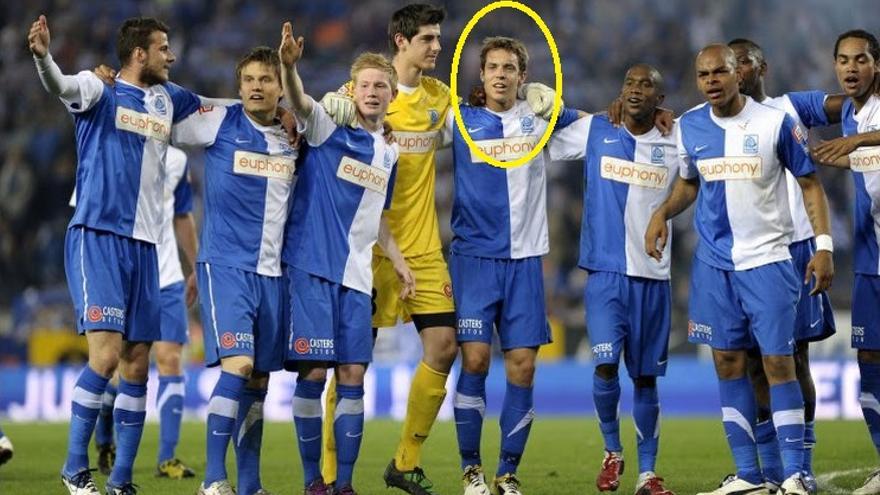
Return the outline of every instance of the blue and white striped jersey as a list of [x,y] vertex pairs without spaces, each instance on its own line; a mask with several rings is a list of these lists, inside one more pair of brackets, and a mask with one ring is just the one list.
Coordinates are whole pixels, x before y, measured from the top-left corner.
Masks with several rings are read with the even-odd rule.
[[302,148],[285,240],[283,261],[295,268],[367,294],[372,291],[372,248],[377,240],[382,211],[390,205],[397,162],[399,152],[396,144],[387,144],[381,131],[370,132],[362,128],[337,127],[321,106],[314,102],[311,115],[300,124],[300,131],[308,144]]
[[804,131],[783,111],[759,104],[746,96],[746,103],[739,115],[722,118],[714,115],[709,105],[703,104],[685,113],[680,119],[678,133],[678,152],[683,161],[680,175],[686,179],[700,179],[700,187],[694,220],[699,239],[695,255],[705,263],[723,270],[744,270],[791,258],[788,245],[792,242],[793,226],[784,171],[788,169],[796,177],[814,173],[815,168],[805,148],[806,138]]
[[[850,163],[855,186],[854,217],[854,272],[869,275],[880,275],[880,147],[866,147],[858,149],[850,154]],[[842,126],[844,136],[880,130],[880,98],[873,94],[857,114],[851,99],[846,99],[842,111]]]
[[118,78],[114,86],[107,86],[91,72],[83,71],[74,76],[78,87],[77,94],[61,98],[68,110],[73,114],[78,156],[78,167],[76,177],[76,208],[69,226],[84,226],[152,243],[160,242],[164,191],[164,162],[173,123],[200,106],[198,96],[170,82],[145,88],[136,87]]
[[632,276],[664,280],[670,279],[670,257],[671,236],[667,243],[660,263],[646,255],[644,248],[644,235],[653,212],[665,200],[679,172],[680,164],[674,133],[664,137],[657,128],[636,137],[623,126],[615,128],[605,116],[591,116],[580,119],[555,135],[550,142],[550,155],[552,160],[584,160],[584,207],[581,232],[579,266],[587,270],[606,271]]
[[267,276],[281,277],[281,252],[297,153],[289,144],[287,135],[280,123],[270,126],[259,125],[248,116],[240,103],[226,107],[207,105],[197,109],[173,127],[173,142],[178,146],[205,147],[205,215],[197,261],[235,268]]
[[[451,248],[454,253],[487,258],[516,259],[545,255],[549,249],[546,204],[546,184],[545,157],[542,152],[527,164],[514,168],[500,168],[481,161],[469,148],[449,113],[445,132],[452,137],[454,173],[454,199],[452,213],[453,238]],[[463,121],[472,139],[488,155],[501,161],[511,161],[525,155],[535,147],[549,124],[534,114],[526,101],[518,100],[510,110],[498,113],[483,107],[461,106]],[[577,120],[577,111],[564,108],[557,122],[556,132]]]

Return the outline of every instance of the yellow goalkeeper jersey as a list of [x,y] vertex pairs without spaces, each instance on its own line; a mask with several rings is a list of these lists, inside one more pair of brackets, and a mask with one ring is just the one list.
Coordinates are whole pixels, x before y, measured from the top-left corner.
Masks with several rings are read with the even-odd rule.
[[[447,113],[450,109],[450,91],[447,85],[434,78],[422,76],[418,87],[409,93],[400,90],[390,105],[385,119],[392,127],[400,152],[390,209],[385,212],[394,238],[404,257],[413,257],[433,252],[442,249],[439,233],[439,224],[435,204],[435,152],[440,142],[440,132],[446,120]],[[378,244],[374,247],[374,254],[385,256]],[[347,86],[351,95],[351,81]]]

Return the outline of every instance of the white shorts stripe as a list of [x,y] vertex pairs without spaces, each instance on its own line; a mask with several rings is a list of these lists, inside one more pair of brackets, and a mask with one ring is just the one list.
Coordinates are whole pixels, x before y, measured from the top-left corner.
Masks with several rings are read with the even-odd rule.
[[83,299],[83,322],[88,321],[87,317],[88,311],[87,283],[87,279],[84,266],[84,227],[81,227],[80,231],[81,235],[80,244],[80,264],[82,281]]
[[218,351],[219,352],[220,348],[219,331],[217,326],[216,309],[213,293],[213,288],[211,275],[210,264],[206,263],[205,264],[206,273],[208,278],[209,300],[210,305],[211,309],[211,320]]

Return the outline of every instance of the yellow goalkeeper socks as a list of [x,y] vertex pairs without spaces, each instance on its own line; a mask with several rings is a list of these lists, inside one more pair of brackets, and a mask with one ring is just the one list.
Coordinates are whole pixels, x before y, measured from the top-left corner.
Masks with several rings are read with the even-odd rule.
[[419,466],[421,447],[436,419],[446,395],[446,381],[449,374],[439,372],[431,368],[423,362],[420,362],[414,375],[409,393],[406,416],[404,422],[401,439],[395,457],[395,466],[402,471],[409,471]]
[[324,417],[322,427],[322,444],[321,473],[325,483],[329,484],[335,482],[337,475],[336,444],[334,434],[334,423],[337,399],[336,390],[336,378],[334,374],[329,383],[326,394],[326,400],[324,410]]

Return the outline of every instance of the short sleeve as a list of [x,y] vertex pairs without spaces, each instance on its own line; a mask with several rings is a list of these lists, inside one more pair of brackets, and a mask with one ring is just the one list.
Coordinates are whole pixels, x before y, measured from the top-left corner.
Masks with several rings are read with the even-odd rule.
[[785,95],[789,102],[796,112],[801,122],[809,129],[815,127],[830,125],[824,107],[827,94],[821,91],[803,91],[801,92],[792,92]]
[[796,177],[808,175],[815,172],[815,166],[807,152],[805,131],[800,128],[789,115],[786,114],[780,127],[777,145],[777,155],[783,166],[789,170]]
[[698,171],[689,154],[683,142],[681,121],[678,121],[675,129],[677,152],[679,159],[679,173],[680,177],[686,180],[691,180],[698,177]]
[[586,148],[593,117],[592,115],[588,115],[557,131],[553,134],[549,142],[549,151],[551,160],[573,160],[584,159],[586,155]]
[[337,128],[337,126],[329,116],[322,106],[309,97],[312,103],[312,110],[310,115],[304,119],[297,118],[297,131],[304,136],[307,142],[310,146],[317,147],[324,143]]
[[197,110],[181,121],[175,123],[172,127],[172,145],[185,147],[209,147],[215,142],[221,126],[228,111],[227,107],[208,105],[198,107]]
[[176,84],[168,82],[163,85],[168,92],[172,102],[174,114],[171,122],[176,123],[186,118],[199,110],[202,106],[201,98],[196,94]]
[[80,113],[90,110],[101,98],[107,86],[91,71],[82,71],[71,77],[73,77],[78,90],[72,94],[59,96],[59,97],[70,113]]

